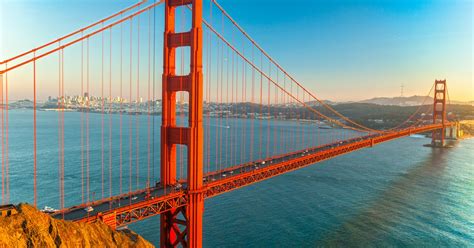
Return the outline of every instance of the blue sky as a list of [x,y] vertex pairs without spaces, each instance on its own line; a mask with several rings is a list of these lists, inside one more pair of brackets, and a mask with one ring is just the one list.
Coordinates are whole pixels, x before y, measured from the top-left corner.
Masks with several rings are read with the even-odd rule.
[[[425,95],[436,78],[448,80],[451,98],[464,101],[473,100],[473,1],[467,0],[314,0],[310,1],[296,0],[289,1],[275,0],[220,0],[219,3],[285,68],[308,88],[325,99],[340,100],[357,100],[380,96],[400,96],[400,84],[405,85],[405,95]],[[85,0],[2,0],[0,7],[1,42],[0,59],[12,56],[93,22],[134,3],[134,1],[103,0],[99,1]]]

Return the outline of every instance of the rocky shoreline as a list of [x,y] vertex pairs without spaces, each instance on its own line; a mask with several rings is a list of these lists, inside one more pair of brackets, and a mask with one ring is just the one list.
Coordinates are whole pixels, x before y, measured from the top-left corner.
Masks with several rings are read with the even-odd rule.
[[31,206],[27,204],[21,204],[17,206],[14,206],[12,211],[0,217],[0,247],[127,247],[148,248],[154,246],[137,234],[129,230],[117,231],[112,229],[104,223],[98,221],[90,224],[73,222],[55,219]]

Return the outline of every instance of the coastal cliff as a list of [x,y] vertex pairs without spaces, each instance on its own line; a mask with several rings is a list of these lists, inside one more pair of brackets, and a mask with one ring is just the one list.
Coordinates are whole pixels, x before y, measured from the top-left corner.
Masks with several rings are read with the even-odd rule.
[[108,226],[101,222],[92,223],[88,224],[59,220],[50,217],[50,216],[39,211],[35,208],[26,204],[21,204],[16,207],[17,213],[11,215],[6,217],[0,217],[0,247],[147,247],[155,247],[137,234],[129,230],[121,231],[115,231]]

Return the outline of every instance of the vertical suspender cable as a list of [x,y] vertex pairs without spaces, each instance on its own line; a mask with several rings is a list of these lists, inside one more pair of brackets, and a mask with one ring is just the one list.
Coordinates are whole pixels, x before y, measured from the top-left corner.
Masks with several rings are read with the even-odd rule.
[[[128,117],[129,123],[128,121],[129,137],[129,193],[130,196],[132,189],[132,150],[133,152],[132,143],[132,113],[130,113],[130,112],[132,105],[132,77],[133,51],[132,53],[133,45],[132,37],[133,29],[133,18],[131,18],[130,21],[130,39],[129,37],[130,45],[130,54],[129,75],[129,96],[128,113]],[[129,197],[129,204],[131,204],[131,197]]]
[[151,56],[152,52],[151,47],[151,11],[148,11],[148,71],[147,104],[147,174],[146,187],[149,188],[150,186],[150,160],[151,156],[150,151],[150,139],[151,141],[150,132],[150,105],[151,97],[150,99],[151,83]]
[[[268,159],[270,152],[270,80],[268,80],[267,97],[267,105],[268,115],[266,116],[267,118],[267,133],[266,150],[266,156]],[[271,77],[271,64],[269,64],[269,77]]]
[[[62,193],[61,182],[61,144],[62,146],[61,139],[61,110],[62,106],[60,105],[62,104],[61,93],[61,50],[59,50],[58,55],[58,95],[57,99],[58,117],[58,130],[57,128],[58,134],[58,184],[59,208],[62,209],[62,198],[61,191]],[[58,42],[58,46],[60,47],[62,42]]]
[[[1,150],[2,155],[1,166],[2,182],[1,180],[2,188],[2,205],[5,204],[5,153],[5,136],[4,115],[4,111],[5,107],[4,102],[3,78],[2,77],[0,84],[1,84],[0,91],[1,104],[0,108],[1,114]],[[7,69],[7,63],[6,65],[5,63],[6,67]]]
[[5,162],[6,172],[5,170],[6,176],[5,174],[6,182],[6,203],[10,202],[10,194],[9,175],[9,158],[8,160],[9,154],[9,113],[8,115],[9,110],[9,106],[8,85],[8,75],[9,74],[5,73],[5,130],[6,128],[5,137]]
[[[232,61],[231,68],[232,66],[231,73],[231,101],[230,101],[232,108],[231,112],[233,121],[235,124],[235,117],[233,117],[235,112],[234,92],[234,53],[232,50]],[[231,128],[231,139],[230,143],[231,147],[230,161],[231,165],[235,165],[234,157],[235,158],[234,152],[234,148],[233,144],[236,140],[236,137],[234,133],[234,129],[235,131],[237,127],[233,126]]]
[[[305,145],[305,130],[306,126],[304,125],[302,125],[301,128],[302,133],[301,136],[302,140],[301,145],[302,143],[302,148],[303,148],[307,147]],[[306,110],[305,108],[301,109],[303,110],[302,114],[303,116],[302,115],[302,119],[305,123],[306,119]],[[302,91],[302,98],[303,104],[305,101],[305,93],[306,92]]]
[[110,47],[109,56],[110,59],[109,64],[110,64],[109,69],[109,100],[108,98],[109,106],[109,111],[108,115],[109,123],[109,154],[109,197],[112,197],[113,192],[112,191],[112,155],[113,148],[112,147],[112,105],[113,101],[112,92],[112,75],[113,67],[112,63],[113,51],[112,47],[113,31],[112,26],[110,29],[110,34],[109,41],[110,39],[110,44],[109,49]]
[[[254,138],[255,121],[256,115],[254,107],[256,102],[254,97],[255,91],[255,70],[256,69],[252,68],[251,77],[252,75],[251,84],[252,84],[251,89],[251,97],[250,106],[252,115],[250,133],[251,138],[250,141],[250,155],[249,157],[250,161],[254,161],[254,149],[253,151],[254,145]],[[252,47],[251,53],[252,59],[252,64],[254,61],[255,57],[254,52],[254,48]],[[257,135],[261,135],[260,133]]]
[[[1,122],[2,130],[2,168],[1,167],[2,173],[2,204],[6,204],[8,203],[7,198],[7,183],[6,166],[7,160],[6,155],[7,151],[6,146],[7,146],[6,139],[6,120],[7,108],[8,104],[6,99],[5,98],[5,103],[4,100],[4,93],[6,98],[7,98],[7,89],[6,91],[7,84],[7,80],[8,72],[4,73],[5,79],[5,91],[3,85],[3,81],[1,82],[2,84],[1,91],[2,89],[1,100],[2,104],[1,108],[2,112]],[[5,62],[5,66],[6,70],[8,68],[8,64],[6,63]]]
[[207,93],[206,95],[208,108],[207,111],[207,164],[207,171],[209,172],[211,171],[210,164],[210,156],[211,152],[210,147],[210,137],[211,139],[210,130],[210,112],[211,100],[210,96],[211,90],[211,82],[212,78],[211,69],[211,62],[212,56],[211,58],[212,44],[212,38],[210,33],[209,31],[208,40],[207,62],[206,69],[207,67]]
[[89,43],[90,41],[88,37],[87,40],[87,49],[86,70],[86,90],[87,95],[86,104],[87,102],[86,113],[86,161],[87,159],[86,168],[86,180],[87,198],[87,202],[90,202],[90,125],[89,119],[90,107],[90,102],[91,94],[90,90],[89,69],[90,64],[89,57]]
[[[243,101],[244,105],[247,100],[247,96],[245,93],[245,85],[247,81],[247,79],[245,63],[246,62],[242,61],[242,103]],[[241,161],[245,161],[246,157],[247,157],[245,152],[246,152],[245,146],[246,146],[245,142],[246,138],[246,127],[245,127],[243,128],[242,129],[242,146],[241,151],[242,149],[241,156]],[[244,55],[245,53],[245,47],[244,50]],[[252,153],[252,151],[249,152]]]
[[[262,133],[263,125],[262,111],[263,107],[263,101],[262,97],[263,93],[263,76],[260,72],[260,90],[259,113],[259,135],[258,133],[259,139],[259,154],[258,159],[262,159],[263,157],[263,152],[262,148],[263,144],[263,131]],[[260,67],[263,71],[263,58],[261,54],[260,59]]]
[[224,152],[223,145],[223,130],[224,132],[223,125],[223,118],[224,120],[223,113],[223,97],[224,79],[224,75],[223,77],[224,71],[224,46],[223,42],[221,42],[220,51],[220,58],[218,58],[218,59],[220,63],[220,81],[219,79],[220,86],[219,111],[220,109],[219,122],[219,126],[218,128],[220,129],[219,136],[219,142],[218,146],[221,148],[219,154],[219,170],[221,170],[223,166],[222,160],[222,156]]
[[[296,134],[296,128],[295,130],[291,130],[291,141],[293,149],[291,150],[295,150],[296,148],[296,137],[295,132]],[[293,95],[293,81],[290,81],[290,94]],[[291,99],[290,102],[291,109],[293,109],[295,106],[293,101],[295,100]],[[296,118],[296,113],[290,110],[290,116]],[[288,97],[290,97],[289,95]]]
[[136,114],[135,112],[136,128],[135,126],[136,134],[135,140],[136,150],[136,189],[139,189],[139,135],[139,116],[138,111],[139,113],[139,107],[141,103],[139,94],[140,92],[140,38],[140,16],[138,16],[137,19],[137,71],[136,102]]
[[[238,130],[238,126],[240,123],[240,128],[243,128],[243,125],[241,125],[241,122],[237,122],[239,120],[236,120],[236,128],[234,130],[234,135],[236,144],[235,145],[235,153],[234,155],[235,159],[235,164],[242,164],[243,162],[244,161],[239,160],[239,156],[238,151],[241,152],[239,151],[237,142],[240,141],[240,144],[244,142],[240,139],[243,137],[239,137]],[[235,76],[235,97],[236,109],[238,109],[239,103],[238,105],[239,99],[239,64],[238,57],[236,60],[234,55]],[[240,106],[244,106],[243,105],[242,101]]]
[[[278,154],[281,152],[283,152],[282,147],[283,149],[282,138],[283,138],[282,131],[282,125],[279,124],[279,107],[282,102],[279,101],[280,96],[279,94],[280,92],[278,88],[276,86],[275,88],[275,97],[276,99],[274,113],[275,119],[278,126],[279,131],[278,134],[279,138],[277,139],[279,140],[278,144],[276,144],[275,152],[277,152],[274,154]],[[277,69],[277,82],[280,83],[279,72]],[[275,130],[277,133],[277,128]]]
[[[84,187],[84,97],[84,46],[84,41],[81,41],[81,97],[80,95],[81,103],[81,180],[82,204],[84,204],[84,194],[85,196]],[[81,36],[83,36],[83,34],[81,31]]]
[[[37,124],[36,117],[37,119],[36,112],[36,101],[37,103],[36,94],[36,60],[34,60],[33,63],[33,120],[33,148],[34,156],[33,154],[34,164],[34,206],[37,207],[37,131],[36,126],[37,128]],[[34,52],[34,57],[36,57],[36,52]]]
[[[220,51],[219,46],[219,42],[217,41],[216,49],[217,49],[216,55],[217,53],[216,62],[216,88],[216,104],[219,104],[219,71],[220,73],[219,66],[220,62],[219,64],[220,59],[219,52]],[[219,123],[219,115],[217,115],[216,118],[216,122],[217,128],[216,126],[215,145],[216,149],[215,156],[215,162],[216,170],[218,170],[220,165],[218,164],[219,152]]]
[[123,192],[123,186],[122,182],[123,172],[123,122],[123,100],[124,102],[123,95],[123,24],[121,24],[120,29],[120,83],[120,98],[119,100],[120,104],[120,108],[119,141],[119,151],[120,155],[119,156],[119,184],[120,194],[124,193]]
[[[208,77],[207,82],[208,80],[207,91],[207,102],[208,106],[207,113],[207,134],[208,138],[207,143],[207,160],[208,172],[211,172],[211,149],[210,145],[211,141],[211,133],[210,135],[211,127],[210,129],[211,122],[210,117],[211,103],[212,99],[210,96],[211,92],[212,78],[212,39],[211,32],[208,32],[208,48],[207,57],[208,55],[207,64],[207,73]],[[210,0],[209,5],[209,20],[211,24],[212,22],[212,3]]]
[[156,49],[156,43],[155,41],[156,37],[155,33],[156,25],[156,8],[153,8],[153,68],[153,91],[152,95],[153,101],[153,113],[152,134],[152,168],[153,166],[152,173],[152,179],[154,182],[155,178],[154,174],[155,170],[155,144],[154,140],[155,136],[155,119],[156,113],[155,109],[156,105],[155,98],[155,74],[156,68],[155,64],[156,58],[155,53]]
[[[62,138],[61,140],[62,144],[62,148],[61,152],[62,154],[61,161],[62,159],[61,166],[62,171],[61,174],[61,186],[62,191],[61,193],[62,199],[62,203],[61,208],[63,209],[65,206],[65,181],[64,183],[65,177],[65,143],[64,145],[65,139],[65,114],[64,110],[66,102],[65,100],[64,87],[64,73],[64,50],[61,50],[62,54],[62,59],[61,63],[62,65],[61,69],[62,71],[61,73],[62,77],[61,84],[62,84],[61,89],[61,93],[63,101],[61,112],[61,120],[62,128],[61,126]],[[64,219],[64,214],[63,217]]]
[[[59,72],[58,85],[59,83],[58,92],[58,148],[59,146],[58,153],[58,169],[59,181],[59,195],[60,209],[64,209],[64,112],[63,114],[65,101],[64,96],[64,91],[63,89],[64,85],[63,80],[64,82],[64,50],[62,49],[58,51],[59,59],[58,63],[59,67]],[[58,44],[60,47],[60,42]]]
[[[101,45],[101,75],[101,188],[102,198],[104,198],[104,32],[102,32],[101,35],[102,42]],[[103,22],[102,25],[103,27]]]
[[229,148],[229,122],[228,118],[229,112],[229,90],[229,48],[227,48],[226,65],[226,92],[225,107],[226,105],[225,112],[225,119],[226,117],[225,126],[226,124],[225,131],[225,141],[226,145],[225,154],[225,164],[228,166],[230,162],[228,161],[230,151]]
[[[288,113],[283,110],[287,109],[286,110],[288,109],[286,102],[286,96],[283,91],[281,91],[282,101],[282,107],[285,109],[282,109],[282,114],[283,112],[284,116],[283,118],[288,119]],[[287,132],[283,132],[283,125],[282,128],[282,148],[286,151],[288,151],[288,139],[286,133]],[[286,77],[284,73],[283,76],[283,87],[286,91]]]

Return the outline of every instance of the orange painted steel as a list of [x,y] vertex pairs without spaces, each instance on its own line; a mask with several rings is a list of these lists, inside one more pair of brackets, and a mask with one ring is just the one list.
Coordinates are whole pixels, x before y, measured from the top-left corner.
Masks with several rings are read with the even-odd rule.
[[[281,91],[288,95],[289,97],[297,102],[310,111],[338,126],[350,129],[356,131],[365,132],[369,132],[368,130],[355,128],[347,125],[338,120],[337,120],[326,115],[313,108],[293,94],[287,90],[283,88],[272,78],[259,67],[249,58],[245,56],[243,52],[240,51],[227,40],[227,39],[208,23],[205,21],[202,23],[223,42],[230,48],[244,61],[249,65],[257,72],[262,75],[262,76],[273,84]],[[374,130],[373,133],[384,133],[384,131]]]
[[[91,223],[103,216],[107,216],[113,212],[116,217],[116,222],[114,223],[115,227],[125,226],[126,225],[149,217],[154,216],[168,212],[178,208],[184,207],[188,202],[187,195],[182,192],[174,192],[163,196],[148,199],[148,200],[117,208],[111,210],[106,212],[101,212],[96,215],[85,216],[84,218],[77,219],[73,221],[80,222]],[[67,210],[55,213],[60,215],[65,214],[71,211],[85,207],[87,205],[81,205]],[[109,201],[114,201],[115,200],[110,199]],[[113,227],[110,222],[108,224]],[[100,202],[106,202],[105,200]],[[94,205],[93,203],[88,205]]]
[[[367,136],[368,138],[363,140],[350,143],[312,154],[300,157],[262,168],[223,179],[212,182],[206,185],[206,190],[205,197],[207,198],[228,192],[235,189],[239,188],[283,174],[298,169],[351,152],[376,145],[384,142],[418,133],[431,131],[443,128],[443,125],[439,124],[430,125],[414,128],[408,128],[395,132],[374,137]],[[266,161],[275,159],[302,152],[303,150],[288,154],[280,155],[266,159]],[[454,123],[447,123],[448,126],[454,125]]]
[[34,53],[39,50],[43,49],[47,47],[62,41],[73,36],[88,30],[100,24],[102,24],[116,17],[136,8],[142,5],[147,2],[147,0],[143,0],[126,8],[107,17],[95,22],[94,23],[82,28],[63,36],[59,38],[42,45],[20,54],[0,62],[0,65],[3,64],[16,60],[30,54]]
[[[456,125],[456,123],[451,122],[443,124],[433,124],[422,126],[403,129],[398,131],[377,136],[366,136],[362,140],[352,139],[352,142],[317,152],[278,163],[225,178],[216,180],[205,185],[201,188],[202,198],[209,198],[271,178],[277,176],[320,162],[355,151],[396,139],[408,136],[412,134],[429,132]],[[111,210],[100,214],[106,216],[112,213],[116,214],[116,227],[122,226],[157,215],[171,215],[172,220],[175,220],[178,212],[188,209],[192,195],[189,190],[173,192],[168,194]],[[275,160],[283,157],[301,153],[305,150],[303,150],[276,156],[265,159],[267,161]],[[222,171],[237,170],[262,161],[261,160],[232,167]],[[94,215],[75,220],[81,222],[91,222],[97,220],[100,216]],[[338,143],[320,146],[316,148],[330,147]],[[185,223],[178,219],[179,225],[188,224],[189,220]],[[207,176],[219,173],[217,171],[206,175]],[[138,191],[133,194],[135,194],[143,191]]]
[[[416,115],[420,114],[420,110],[424,107],[427,99],[429,99],[430,95],[433,90],[435,86],[435,84],[433,84],[428,93],[423,100],[423,101],[416,110],[416,111],[411,114],[406,120],[399,124],[387,130],[387,131],[391,131],[399,129],[403,127],[403,126],[411,121],[413,121],[413,119]],[[420,122],[424,119],[420,118],[417,122]],[[417,125],[416,123],[415,125]]]
[[[434,91],[433,114],[433,124],[439,123],[440,121],[443,126],[446,121],[446,93],[447,89],[446,84],[446,80],[436,80],[434,87],[435,93]],[[445,133],[446,131],[444,125],[443,128],[436,130],[432,131],[432,145],[435,146],[441,146],[441,147],[445,145]]]
[[12,66],[7,67],[3,70],[0,71],[0,74],[4,74],[7,72],[31,63],[38,60],[43,58],[49,55],[64,49],[77,43],[81,41],[85,41],[94,36],[122,23],[135,17],[147,11],[156,7],[164,2],[164,0],[160,0],[127,16],[120,19],[114,22],[88,34],[80,37],[74,40],[59,46],[46,52],[40,54],[35,56],[34,58],[28,59]]
[[[102,117],[102,200],[89,202],[89,110],[87,114],[87,201],[81,205],[64,209],[64,141],[60,142],[60,180],[61,210],[52,215],[67,215],[75,221],[82,222],[90,222],[100,220],[114,228],[122,226],[160,214],[160,247],[201,247],[204,204],[203,200],[335,157],[392,140],[418,133],[433,132],[432,144],[436,146],[444,145],[445,129],[457,125],[446,120],[446,80],[434,82],[435,93],[433,109],[433,123],[428,125],[418,125],[423,119],[404,129],[394,128],[382,131],[374,130],[353,122],[327,105],[328,110],[355,126],[349,126],[318,111],[307,103],[306,97],[315,99],[324,104],[289,75],[262,49],[235,22],[219,5],[215,3],[231,21],[275,66],[284,73],[284,84],[287,77],[298,86],[295,91],[279,84],[278,73],[275,81],[271,74],[273,65],[269,64],[268,73],[264,72],[261,55],[260,67],[254,62],[253,47],[251,60],[245,56],[245,48],[241,51],[214,28],[202,19],[202,0],[161,0],[139,9],[135,12],[112,23],[62,45],[60,41],[91,27],[87,27],[32,50],[34,57],[11,66],[0,72],[1,98],[3,104],[3,85],[2,78],[4,73],[29,63],[34,65],[34,107],[36,111],[36,61],[58,51],[60,62],[60,82],[58,98],[64,96],[64,48],[83,41],[87,42],[87,91],[89,95],[89,38],[110,29],[110,72],[112,76],[112,27],[130,20],[130,102],[132,97],[132,19],[164,2],[165,6],[165,21],[162,86],[161,166],[161,181],[154,187],[149,187],[147,179],[147,189],[132,191],[132,170],[131,125],[129,125],[130,152],[129,192],[122,194],[122,136],[120,136],[120,195],[113,196],[110,188],[110,198],[104,198],[104,121]],[[266,91],[268,113],[270,114],[271,87],[275,88],[275,95],[280,91],[283,97],[300,104],[309,112],[340,126],[370,134],[366,136],[340,140],[333,143],[282,154],[270,156],[270,129],[267,129],[266,154],[267,158],[261,158],[263,137],[260,137],[259,160],[254,161],[222,169],[222,151],[217,151],[223,139],[222,129],[217,135],[216,150],[216,167],[220,170],[203,173],[203,153],[203,74],[202,70],[203,32],[203,24],[222,41],[217,56],[221,86],[217,85],[217,101],[222,112],[222,104],[229,101],[228,92],[223,102],[224,44],[227,49],[227,58],[232,51],[232,64],[235,56],[241,58],[243,77],[247,77],[244,70],[249,64],[252,71],[252,102],[254,102],[254,72],[260,73],[260,115],[264,115],[263,106],[263,79],[268,80]],[[185,91],[189,93],[189,106],[188,127],[177,126],[176,109],[176,93]],[[192,24],[190,31],[178,33],[175,28],[176,7],[188,7],[192,12]],[[176,69],[176,49],[190,47],[190,69],[188,75],[178,75]],[[177,145],[187,146],[187,179],[177,178]],[[139,98],[140,48],[140,24],[137,18],[137,99]],[[36,206],[36,129],[34,135],[34,200]],[[102,116],[104,113],[103,77],[104,67],[104,39],[102,35]],[[3,111],[2,114],[2,154],[4,141],[8,152],[8,113],[6,117],[6,138],[3,142]],[[136,133],[137,188],[138,188],[139,134],[137,128]],[[37,50],[47,47],[58,41],[58,47],[37,55]],[[60,139],[64,139],[64,113],[60,114]],[[101,212],[83,213],[83,208],[92,206],[97,207],[95,211],[105,210]],[[9,195],[8,159],[6,160],[7,200]],[[122,30],[121,28],[120,53],[120,68],[122,71]],[[4,197],[3,181],[4,163],[2,155],[2,201]],[[421,107],[403,123],[399,127],[411,120],[421,109]],[[243,82],[242,103],[246,98],[245,82]],[[31,53],[27,52],[7,61],[15,60]],[[129,205],[120,206],[120,201],[128,199]],[[122,99],[122,72],[120,78],[120,98]],[[301,129],[301,143],[305,143],[304,130]],[[120,135],[122,135],[122,112],[120,112]],[[254,141],[253,122],[250,139]],[[84,66],[82,50],[80,67]],[[260,119],[260,135],[262,132],[262,119]],[[230,87],[227,74],[227,91]],[[141,5],[143,1],[135,5],[132,9]],[[5,106],[8,111],[8,97]],[[246,153],[242,152],[242,162]],[[60,105],[58,109],[63,110],[64,106]],[[266,125],[271,126],[270,118]],[[111,176],[111,164],[108,170]],[[104,22],[107,18],[93,25]],[[233,151],[231,147],[231,164]],[[120,12],[111,18],[125,12]],[[232,67],[232,82],[234,77]],[[36,127],[36,112],[34,123]],[[246,146],[242,143],[243,151]],[[180,174],[184,175],[181,167]],[[122,100],[120,105],[122,111]],[[138,116],[136,122],[138,127]]]
[[[177,184],[176,177],[176,145],[186,145],[188,156],[187,162],[188,188],[186,205],[178,208],[172,208],[161,215],[161,230],[160,243],[161,247],[202,247],[202,224],[204,205],[204,199],[202,189],[203,167],[203,129],[202,125],[203,105],[202,45],[202,0],[166,0],[165,12],[164,54],[163,69],[162,92],[161,158],[161,183],[164,188],[173,187]],[[178,127],[176,123],[176,94],[179,90],[189,92],[189,114],[188,127]],[[190,32],[175,33],[175,16],[176,8],[185,5],[192,5],[192,23]],[[176,49],[181,47],[190,47],[190,73],[186,75],[176,75]],[[179,219],[180,214],[184,216],[184,220]]]
[[[373,132],[380,133],[384,131],[372,129],[362,125],[348,118],[341,114],[329,105],[320,99],[306,88],[302,86],[302,84],[294,78],[281,66],[247,33],[227,12],[216,0],[212,0],[212,2],[229,20],[256,48],[271,62],[289,78],[293,82],[300,88],[320,104],[330,111],[332,112],[342,119],[360,128],[360,131],[365,132]],[[211,26],[204,23],[209,27]]]
[[[36,61],[34,61],[33,64],[33,152],[34,174],[33,178],[34,190],[34,206],[37,207],[37,88],[36,67]],[[0,80],[2,80],[1,76]]]

